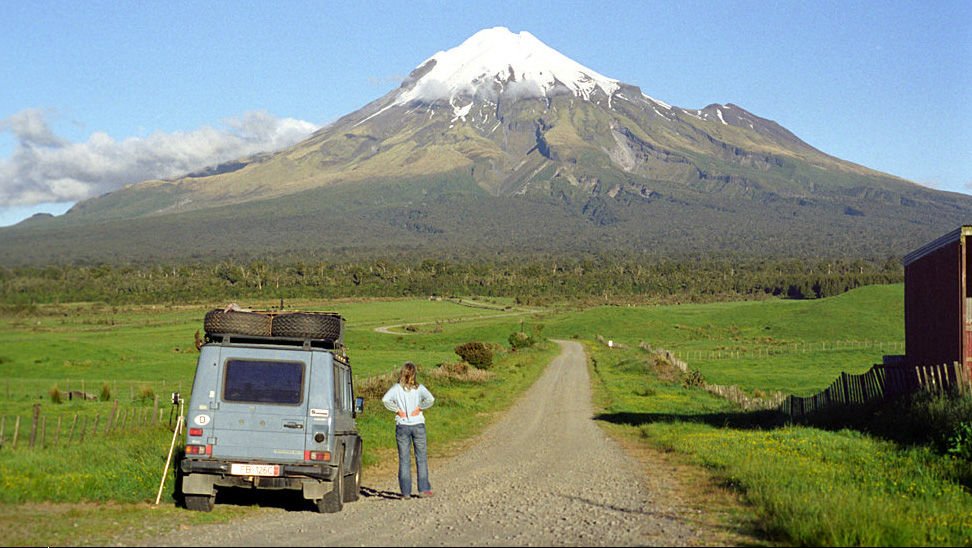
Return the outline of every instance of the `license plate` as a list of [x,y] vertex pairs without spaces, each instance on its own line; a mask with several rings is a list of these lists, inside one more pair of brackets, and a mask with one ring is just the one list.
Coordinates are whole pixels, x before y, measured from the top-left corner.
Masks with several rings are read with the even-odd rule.
[[231,463],[230,472],[232,475],[253,476],[280,476],[280,465],[251,464]]

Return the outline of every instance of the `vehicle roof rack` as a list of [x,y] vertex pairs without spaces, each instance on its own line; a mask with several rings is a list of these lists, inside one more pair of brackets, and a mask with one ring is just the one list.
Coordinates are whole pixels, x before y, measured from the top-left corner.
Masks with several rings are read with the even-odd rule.
[[206,333],[205,342],[225,345],[238,344],[286,346],[298,347],[306,349],[317,348],[328,350],[336,350],[343,349],[344,345],[340,342],[332,339],[299,338],[272,336],[261,336],[223,333],[217,334],[210,334]]

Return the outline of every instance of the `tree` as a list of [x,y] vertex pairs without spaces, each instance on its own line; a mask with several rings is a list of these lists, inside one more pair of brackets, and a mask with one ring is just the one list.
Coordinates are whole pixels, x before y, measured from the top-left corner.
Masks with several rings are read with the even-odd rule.
[[487,369],[492,365],[493,355],[492,350],[484,343],[476,341],[472,341],[456,346],[454,351],[461,359],[479,369]]

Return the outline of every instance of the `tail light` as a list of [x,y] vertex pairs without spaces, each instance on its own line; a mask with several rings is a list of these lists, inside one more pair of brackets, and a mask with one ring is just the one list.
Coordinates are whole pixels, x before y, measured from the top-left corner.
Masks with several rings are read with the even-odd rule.
[[185,445],[185,454],[188,455],[207,455],[207,456],[212,454],[212,445],[209,444],[205,445]]
[[304,461],[320,461],[329,462],[331,458],[330,452],[326,451],[313,451],[305,450],[304,455]]
[[193,427],[195,428],[189,428],[188,432],[189,436],[202,436],[203,434],[203,429],[201,428],[197,428]]

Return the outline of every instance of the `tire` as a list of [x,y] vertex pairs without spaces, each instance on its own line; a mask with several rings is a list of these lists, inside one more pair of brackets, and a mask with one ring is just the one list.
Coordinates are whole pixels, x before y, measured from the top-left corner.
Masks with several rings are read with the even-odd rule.
[[273,318],[272,327],[273,336],[283,337],[321,339],[340,342],[343,329],[343,321],[340,315],[327,313],[288,313],[278,315]]
[[208,512],[212,511],[215,505],[215,495],[195,495],[187,494],[184,495],[185,505],[188,510],[195,511]]
[[215,309],[207,313],[204,320],[204,328],[207,334],[231,334],[270,337],[271,333],[272,316],[254,312],[226,311]]
[[355,445],[355,450],[352,462],[351,471],[344,479],[344,489],[343,498],[344,502],[354,502],[359,500],[361,485],[362,453],[362,440],[358,438]]
[[344,481],[343,450],[340,453],[339,462],[333,482],[332,490],[324,495],[322,499],[316,501],[317,511],[321,513],[337,513],[343,511],[344,495]]

